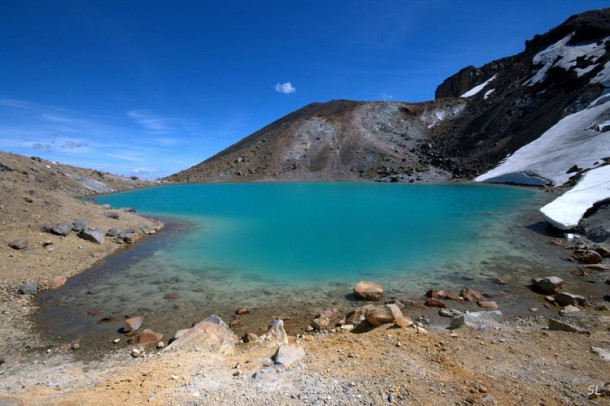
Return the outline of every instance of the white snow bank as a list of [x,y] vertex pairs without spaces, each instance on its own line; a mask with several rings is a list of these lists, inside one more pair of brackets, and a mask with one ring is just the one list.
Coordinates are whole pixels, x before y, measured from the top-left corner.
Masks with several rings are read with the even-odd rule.
[[465,98],[471,97],[477,94],[482,90],[491,82],[495,79],[497,75],[495,75],[491,77],[491,78],[484,82],[474,87],[460,96],[460,97]]
[[495,91],[495,87],[494,89],[491,89],[485,92],[484,97],[484,99],[488,99],[488,97]]
[[562,185],[574,174],[566,172],[575,165],[582,169],[589,169],[600,163],[602,158],[610,157],[610,131],[598,131],[597,128],[608,130],[604,123],[610,119],[610,98],[602,97],[591,104],[588,108],[568,116],[558,122],[537,139],[521,148],[495,168],[475,179],[478,182],[505,183],[515,183],[533,185],[540,185],[548,183],[555,185]]
[[605,166],[591,170],[580,180],[576,186],[542,208],[541,207],[540,212],[545,221],[562,230],[568,230],[577,226],[584,213],[596,203],[610,198],[610,166]]
[[[574,35],[573,32],[559,41],[536,54],[533,59],[534,65],[542,65],[535,75],[524,83],[526,86],[532,86],[545,80],[548,70],[553,67],[559,67],[568,70],[576,66],[578,58],[583,57],[594,64],[599,58],[605,54],[605,45],[606,41],[610,40],[609,36],[600,41],[596,42],[572,46],[567,44]],[[594,68],[577,68],[575,71],[579,77],[591,71]]]

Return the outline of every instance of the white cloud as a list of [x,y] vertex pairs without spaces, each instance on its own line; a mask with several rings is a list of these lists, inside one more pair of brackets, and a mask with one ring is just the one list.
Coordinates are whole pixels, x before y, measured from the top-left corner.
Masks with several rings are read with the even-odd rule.
[[136,174],[143,175],[156,173],[160,172],[156,169],[154,168],[142,167],[138,167],[140,168],[136,168],[132,169],[132,172]]
[[278,82],[275,86],[275,91],[279,93],[286,94],[291,94],[296,92],[296,88],[293,86],[291,82],[281,83]]
[[380,95],[381,99],[384,101],[386,101],[393,100],[394,96],[393,95],[382,92]]
[[133,119],[146,129],[146,130],[154,132],[164,132],[168,130],[166,123],[166,120],[162,117],[158,117],[147,111],[139,110],[132,110],[127,113],[128,117]]

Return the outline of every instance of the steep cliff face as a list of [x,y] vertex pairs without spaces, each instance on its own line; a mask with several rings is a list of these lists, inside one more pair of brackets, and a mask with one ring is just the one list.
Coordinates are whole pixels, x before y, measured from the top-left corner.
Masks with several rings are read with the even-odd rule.
[[[171,176],[170,180],[182,182],[292,180],[305,181],[325,180],[430,181],[458,178],[471,179],[495,167],[508,156],[540,137],[565,117],[591,107],[610,85],[610,8],[573,16],[561,25],[526,42],[525,50],[520,54],[494,61],[479,68],[467,67],[444,81],[436,90],[436,101],[420,103],[388,102],[359,102],[343,100],[311,104],[280,119],[198,165]],[[605,109],[591,121],[593,126],[603,122]]]

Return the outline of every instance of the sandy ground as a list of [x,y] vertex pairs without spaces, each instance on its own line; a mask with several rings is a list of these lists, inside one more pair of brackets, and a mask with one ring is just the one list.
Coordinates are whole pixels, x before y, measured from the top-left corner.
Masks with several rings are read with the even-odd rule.
[[[17,289],[24,280],[36,281],[41,289],[54,277],[76,275],[123,246],[107,239],[100,245],[83,240],[72,233],[64,238],[40,231],[42,225],[79,219],[102,229],[146,226],[159,228],[160,223],[118,210],[119,220],[106,217],[107,209],[74,198],[101,192],[83,186],[100,185],[87,179],[96,180],[115,190],[146,186],[145,182],[42,162],[9,154],[0,154],[0,183],[2,200],[0,208],[0,405],[153,404],[157,405],[222,404],[248,405],[253,404],[497,404],[505,405],[610,404],[604,385],[610,385],[610,361],[592,351],[592,347],[610,351],[610,313],[607,303],[608,297],[607,272],[591,271],[580,279],[559,274],[581,292],[593,287],[579,312],[555,317],[586,328],[590,335],[547,330],[547,318],[532,312],[483,329],[464,328],[448,330],[449,320],[425,326],[425,330],[384,325],[361,332],[291,332],[290,340],[305,348],[306,357],[289,367],[274,364],[270,359],[278,347],[272,343],[239,343],[231,354],[221,355],[204,347],[172,352],[147,349],[145,357],[133,358],[128,354],[132,346],[122,346],[98,359],[84,361],[78,350],[46,341],[36,333],[30,316],[34,310],[32,296],[17,294]],[[27,238],[28,253],[8,247],[8,243],[19,238]],[[532,293],[541,305],[558,312],[560,308],[545,302],[543,296]],[[404,313],[414,319],[422,313],[421,309],[406,307]],[[56,248],[48,252],[41,244],[50,240]]]

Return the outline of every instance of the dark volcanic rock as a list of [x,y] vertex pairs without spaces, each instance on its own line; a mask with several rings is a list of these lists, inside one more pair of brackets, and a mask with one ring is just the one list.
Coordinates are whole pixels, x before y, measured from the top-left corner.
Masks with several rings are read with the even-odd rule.
[[61,223],[57,223],[52,226],[50,231],[54,234],[62,236],[67,236],[72,230],[72,225],[66,222],[59,222]]
[[104,234],[101,229],[97,228],[94,229],[92,228],[87,227],[79,233],[79,237],[80,237],[88,241],[90,241],[98,244],[102,244],[104,240]]
[[86,225],[85,221],[81,220],[76,220],[73,222],[72,229],[73,231],[77,232],[81,232],[86,226]]

